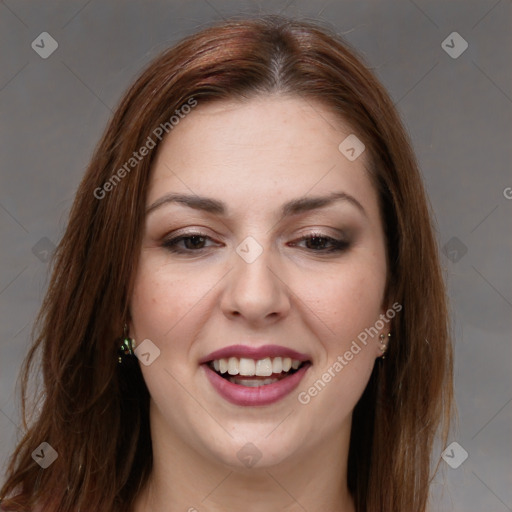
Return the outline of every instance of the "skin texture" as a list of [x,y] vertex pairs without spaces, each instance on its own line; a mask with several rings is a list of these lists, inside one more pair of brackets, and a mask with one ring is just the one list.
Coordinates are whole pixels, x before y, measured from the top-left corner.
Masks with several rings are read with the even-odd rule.
[[[244,102],[220,102],[199,106],[176,126],[159,148],[147,199],[148,207],[168,193],[198,194],[225,202],[228,210],[223,216],[194,209],[176,202],[161,205],[147,214],[142,250],[130,304],[130,334],[138,343],[149,338],[161,352],[150,366],[140,366],[152,398],[150,412],[154,465],[150,482],[137,502],[136,511],[192,510],[216,512],[281,510],[286,511],[354,511],[345,483],[352,412],[369,379],[376,358],[381,355],[377,335],[366,344],[306,406],[298,401],[298,393],[306,390],[348,350],[358,334],[375,324],[388,305],[382,304],[387,272],[384,237],[377,196],[366,169],[366,152],[351,163],[337,148],[352,131],[322,105],[294,97],[277,95],[253,98]],[[297,389],[280,401],[267,406],[245,407],[228,403],[211,386],[198,360],[219,348],[239,343],[257,346],[275,343],[309,355],[312,365]],[[328,206],[280,219],[281,204],[293,199],[327,195],[334,191],[349,194],[363,206],[365,214],[349,201],[337,201]],[[318,232],[327,237],[349,240],[349,247],[340,252],[318,251],[322,244],[299,240],[301,236]],[[256,239],[263,251],[254,262],[248,263],[234,250],[248,235]],[[206,234],[208,240],[177,243],[188,254],[176,254],[163,246],[164,241],[187,232]],[[247,443],[254,443],[262,457],[249,469],[236,455]]]

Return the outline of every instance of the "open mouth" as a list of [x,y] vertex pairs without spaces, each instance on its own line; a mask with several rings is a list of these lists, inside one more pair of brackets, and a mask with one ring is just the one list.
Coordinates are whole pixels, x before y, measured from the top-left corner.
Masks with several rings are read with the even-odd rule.
[[268,357],[263,359],[257,360],[246,358],[231,357],[214,360],[207,363],[209,367],[218,375],[224,379],[234,384],[247,387],[260,387],[276,383],[291,376],[305,366],[312,364],[308,361],[301,361],[292,359],[288,357]]

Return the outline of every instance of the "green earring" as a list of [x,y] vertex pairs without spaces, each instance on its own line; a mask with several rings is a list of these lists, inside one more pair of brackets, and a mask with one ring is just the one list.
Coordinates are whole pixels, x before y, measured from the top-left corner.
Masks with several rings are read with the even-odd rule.
[[128,336],[128,327],[125,323],[124,331],[124,335],[118,340],[118,363],[122,365],[122,364],[127,362],[134,354],[135,344],[135,340]]

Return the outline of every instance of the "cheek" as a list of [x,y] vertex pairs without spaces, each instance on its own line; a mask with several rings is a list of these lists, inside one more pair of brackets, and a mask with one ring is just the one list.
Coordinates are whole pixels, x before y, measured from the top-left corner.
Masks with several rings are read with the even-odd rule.
[[[183,401],[182,387],[177,383],[190,379],[189,356],[191,346],[202,324],[201,316],[204,309],[201,300],[205,293],[200,284],[199,273],[193,276],[189,273],[178,272],[168,264],[158,259],[156,254],[145,254],[141,259],[135,280],[130,304],[131,324],[130,332],[139,345],[143,340],[148,339],[158,347],[159,355],[149,366],[140,365],[147,386],[153,399],[160,411],[169,412],[166,407],[170,399],[180,409],[186,405]],[[168,417],[168,421],[175,422],[177,418]]]
[[325,435],[336,431],[341,423],[347,420],[364,391],[372,372],[378,352],[377,337],[367,337],[364,343],[357,337],[378,320],[384,282],[382,278],[372,280],[368,273],[349,272],[345,275],[340,273],[339,279],[324,282],[324,294],[317,293],[315,300],[317,307],[316,312],[328,329],[321,327],[317,332],[323,347],[318,363],[312,367],[308,378],[298,391],[298,402],[312,415],[318,418],[314,423],[317,430]]
[[318,414],[322,419],[317,428],[326,430],[333,429],[350,414],[365,389],[373,369],[378,351],[378,338],[367,336],[364,342],[358,336],[374,325],[379,318],[386,277],[386,266],[378,252],[357,255],[346,262],[328,277],[316,278],[314,287],[311,282],[307,292],[309,303],[315,305],[315,312],[325,326],[317,331],[325,352],[300,391],[299,402],[312,410],[318,410]]
[[132,298],[130,302],[130,309],[134,332],[138,339],[149,338],[162,345],[169,339],[174,338],[181,324],[180,320],[190,314],[205,293],[204,288],[198,275],[194,275],[179,273],[170,266],[149,255],[142,257],[136,276]]
[[342,345],[356,337],[363,330],[374,325],[380,314],[385,284],[385,265],[380,264],[380,260],[371,258],[371,266],[362,259],[355,264],[342,265],[327,274],[312,276],[306,280],[297,275],[296,282],[296,288],[301,290],[300,294],[323,325],[322,332],[322,338],[329,344]]

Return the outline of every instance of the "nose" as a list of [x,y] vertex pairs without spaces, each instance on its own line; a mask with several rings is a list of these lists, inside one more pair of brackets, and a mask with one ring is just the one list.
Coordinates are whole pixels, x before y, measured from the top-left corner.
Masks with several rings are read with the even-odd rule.
[[278,263],[271,253],[271,249],[265,249],[253,262],[247,262],[234,251],[233,258],[233,270],[228,273],[220,304],[223,312],[230,320],[238,319],[254,327],[262,327],[278,321],[286,317],[290,310],[290,291]]

